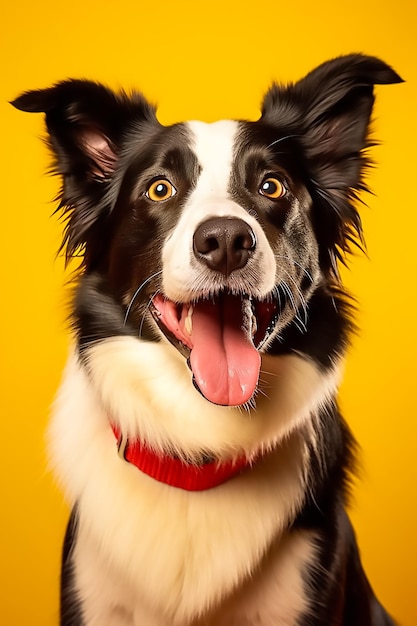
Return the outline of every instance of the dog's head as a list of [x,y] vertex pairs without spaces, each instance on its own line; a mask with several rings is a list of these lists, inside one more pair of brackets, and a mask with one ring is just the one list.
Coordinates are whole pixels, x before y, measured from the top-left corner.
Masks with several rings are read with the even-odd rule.
[[66,81],[48,89],[25,93],[13,103],[19,110],[45,112],[50,144],[55,156],[55,170],[63,179],[61,206],[68,220],[63,244],[68,257],[82,253],[85,280],[102,299],[89,302],[89,318],[95,306],[96,319],[86,332],[79,331],[81,344],[119,334],[130,334],[154,341],[166,336],[188,359],[196,386],[211,403],[240,406],[252,398],[258,383],[261,352],[277,351],[289,326],[305,333],[309,325],[308,304],[318,290],[330,292],[338,279],[337,264],[352,242],[361,240],[361,222],[354,203],[358,192],[365,188],[363,177],[369,143],[368,130],[373,103],[373,85],[400,82],[399,76],[381,60],[354,54],[325,63],[297,83],[284,87],[273,85],[265,96],[259,121],[190,122],[166,127],[159,124],[153,107],[140,95],[116,94],[99,84],[77,80]]

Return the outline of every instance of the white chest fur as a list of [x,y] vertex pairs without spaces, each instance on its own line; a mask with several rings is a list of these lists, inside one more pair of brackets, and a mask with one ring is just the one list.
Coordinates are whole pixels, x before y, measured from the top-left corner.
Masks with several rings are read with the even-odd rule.
[[[83,602],[87,625],[195,626],[292,625],[306,604],[301,575],[313,552],[311,536],[285,533],[287,526],[301,505],[304,495],[304,481],[308,458],[305,436],[310,416],[334,386],[335,374],[327,380],[321,379],[309,363],[296,357],[288,361],[287,373],[282,371],[283,389],[298,387],[297,402],[287,403],[284,393],[273,416],[266,413],[247,415],[231,413],[226,441],[230,450],[235,438],[237,448],[255,434],[266,448],[279,438],[279,444],[249,471],[215,489],[191,493],[159,483],[119,458],[109,423],[109,412],[118,414],[121,405],[136,404],[138,417],[149,412],[147,383],[144,377],[135,385],[137,369],[126,369],[125,356],[131,352],[130,342],[110,343],[112,367],[99,372],[98,361],[92,357],[93,375],[88,375],[75,358],[70,361],[58,399],[50,434],[53,461],[71,502],[77,502],[80,513],[80,536],[75,552],[77,583]],[[207,404],[191,387],[190,397],[197,400],[185,423],[190,424],[190,415],[199,416],[199,402]],[[170,399],[164,398],[166,411],[173,413],[168,421],[179,418]],[[160,434],[164,432],[166,415],[156,412]],[[143,370],[153,386],[158,385],[149,367]],[[105,378],[105,371],[117,372],[118,379]],[[189,397],[183,397],[183,406],[189,407]],[[220,429],[218,447],[226,432]],[[123,356],[116,362],[117,346]],[[151,426],[143,422],[146,433]],[[170,367],[164,354],[165,368]],[[224,417],[223,407],[218,407]]]
[[[109,563],[92,538],[81,534],[75,554],[77,576],[84,608],[84,617],[88,626],[192,626],[296,626],[298,617],[308,609],[308,594],[303,577],[314,556],[314,537],[307,533],[285,535],[275,542],[261,562],[245,580],[228,596],[213,605],[196,612],[194,617],[185,615],[183,611],[170,611],[166,604],[169,599],[164,596],[160,586],[155,588],[151,598],[144,595],[141,583],[152,568],[152,562],[144,565],[138,585],[131,585],[116,567],[109,567]],[[194,595],[198,580],[195,585],[183,588],[181,606],[190,608],[194,603]],[[210,565],[204,562],[200,564],[200,570],[210,569]],[[164,556],[169,559],[171,552]]]

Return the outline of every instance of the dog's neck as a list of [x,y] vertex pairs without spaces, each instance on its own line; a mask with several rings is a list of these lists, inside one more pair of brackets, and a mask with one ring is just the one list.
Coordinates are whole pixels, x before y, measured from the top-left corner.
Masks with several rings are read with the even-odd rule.
[[142,472],[156,480],[171,486],[189,491],[203,491],[219,486],[241,473],[250,469],[256,459],[249,460],[244,456],[222,462],[215,460],[199,464],[195,463],[188,463],[184,460],[160,452],[156,452],[138,439],[131,441],[127,439],[116,426],[111,425],[117,442],[119,456],[136,467]]

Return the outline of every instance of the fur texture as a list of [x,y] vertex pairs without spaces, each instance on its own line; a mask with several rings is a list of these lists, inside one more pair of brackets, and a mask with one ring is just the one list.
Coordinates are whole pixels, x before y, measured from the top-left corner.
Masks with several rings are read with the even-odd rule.
[[[374,57],[352,55],[328,61],[295,84],[271,87],[265,97],[259,121],[190,122],[164,127],[157,120],[154,109],[141,94],[118,94],[90,81],[69,80],[48,89],[24,93],[13,104],[23,111],[44,112],[56,170],[63,182],[60,206],[67,220],[63,243],[68,258],[81,254],[82,264],[72,311],[74,346],[57,399],[50,431],[51,458],[73,509],[65,540],[62,576],[61,625],[74,626],[391,626],[393,622],[376,599],[363,572],[354,535],[345,511],[348,477],[353,465],[354,441],[338,410],[336,397],[345,350],[352,330],[351,309],[336,269],[352,244],[362,243],[361,222],[355,203],[364,186],[374,85],[402,82],[390,67]],[[217,487],[192,491],[153,478],[119,455],[114,427],[129,446],[139,444],[157,458],[179,459],[184,470],[246,458],[246,467]]]

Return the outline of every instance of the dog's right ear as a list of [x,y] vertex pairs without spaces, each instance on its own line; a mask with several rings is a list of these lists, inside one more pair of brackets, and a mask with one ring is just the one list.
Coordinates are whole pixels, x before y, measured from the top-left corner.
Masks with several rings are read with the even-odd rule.
[[52,149],[56,157],[56,169],[58,174],[76,176],[79,180],[104,179],[114,172],[123,135],[131,123],[147,120],[155,122],[155,109],[138,93],[129,97],[124,94],[116,94],[100,84],[85,80],[68,80],[46,89],[26,92],[14,100],[11,104],[22,111],[46,114],[46,124]]
[[155,115],[155,108],[148,103],[142,95],[135,93],[129,96],[123,93],[117,94],[100,84],[85,80],[68,80],[46,89],[26,92],[10,103],[23,112],[45,113],[49,144],[54,156],[53,171],[62,177],[61,206],[68,218],[63,244],[68,258],[81,248],[88,257],[91,238],[97,240],[97,232],[103,224],[104,217],[110,215],[116,191],[114,183],[110,194],[110,183],[118,165],[123,139],[130,128],[138,130],[146,122],[156,128],[160,127]]

